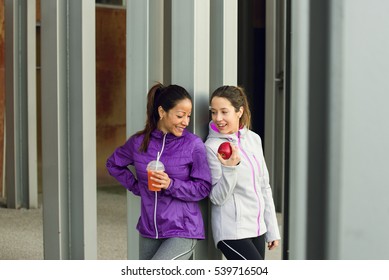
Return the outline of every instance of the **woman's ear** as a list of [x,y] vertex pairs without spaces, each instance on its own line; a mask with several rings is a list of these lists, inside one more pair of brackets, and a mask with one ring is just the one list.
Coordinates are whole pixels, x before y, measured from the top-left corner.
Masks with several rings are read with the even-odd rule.
[[241,106],[239,110],[239,115],[238,113],[239,118],[241,118],[243,114],[244,110],[243,106]]
[[165,113],[164,108],[163,110],[162,106],[159,106],[158,108],[158,112],[160,119],[162,119]]

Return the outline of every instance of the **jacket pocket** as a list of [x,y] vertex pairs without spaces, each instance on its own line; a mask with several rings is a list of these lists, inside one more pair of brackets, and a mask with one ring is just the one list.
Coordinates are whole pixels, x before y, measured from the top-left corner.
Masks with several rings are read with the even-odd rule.
[[[236,223],[238,220],[240,215],[239,202],[236,198],[236,194],[233,194],[227,201],[226,203],[221,206],[222,208],[223,223],[227,223],[229,225]],[[226,225],[227,224],[223,225],[226,226]]]
[[234,193],[233,198],[234,206],[235,216],[235,220],[238,221],[240,220],[241,216],[241,209],[240,200]]

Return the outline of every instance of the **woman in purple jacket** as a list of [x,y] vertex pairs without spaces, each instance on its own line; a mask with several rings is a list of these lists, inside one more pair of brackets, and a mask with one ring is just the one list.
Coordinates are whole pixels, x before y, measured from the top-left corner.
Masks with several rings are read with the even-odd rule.
[[[108,158],[106,166],[110,174],[118,180],[125,188],[141,198],[141,214],[136,228],[140,232],[139,255],[140,259],[189,259],[193,252],[197,240],[205,238],[203,219],[198,202],[209,195],[211,188],[211,175],[207,160],[205,147],[202,139],[186,130],[189,123],[192,109],[192,102],[191,97],[185,89],[177,85],[164,86],[161,84],[157,84],[148,91],[147,116],[145,128],[130,137],[124,145],[117,148],[112,155]],[[153,172],[154,185],[161,191],[150,191],[148,187],[146,166],[149,162],[155,160],[159,154],[159,161],[165,165],[165,171]],[[136,177],[128,168],[129,164],[135,167]]]

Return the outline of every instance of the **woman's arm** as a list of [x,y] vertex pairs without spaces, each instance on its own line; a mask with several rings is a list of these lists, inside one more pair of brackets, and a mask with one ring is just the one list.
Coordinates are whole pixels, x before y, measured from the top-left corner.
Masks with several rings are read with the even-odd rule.
[[138,186],[138,182],[132,172],[128,169],[128,165],[133,164],[133,159],[131,149],[131,137],[124,145],[117,148],[112,155],[108,158],[106,163],[106,167],[110,175],[114,177],[118,181],[127,189],[132,192],[136,195],[140,195],[139,187]]
[[226,166],[222,164],[218,158],[217,153],[211,146],[207,146],[207,159],[211,170],[212,178],[212,190],[210,194],[210,199],[213,204],[218,205],[223,205],[231,196],[236,185],[237,181],[237,173],[236,166]]
[[204,144],[199,137],[195,142],[194,148],[192,152],[192,156],[193,160],[190,173],[190,179],[185,181],[175,178],[171,179],[170,186],[165,190],[165,194],[170,195],[176,198],[180,199],[184,201],[199,201],[203,199],[209,195],[211,188],[211,176],[210,171],[206,157],[206,153]]

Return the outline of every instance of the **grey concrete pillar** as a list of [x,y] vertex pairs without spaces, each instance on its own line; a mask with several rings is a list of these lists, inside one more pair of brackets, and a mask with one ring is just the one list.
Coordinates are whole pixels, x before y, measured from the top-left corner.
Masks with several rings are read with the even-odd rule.
[[[127,0],[127,51],[126,55],[127,59],[126,90],[126,106],[127,110],[126,115],[127,137],[144,128],[146,116],[147,94],[150,87],[157,82],[163,82],[163,15],[164,5],[163,1],[157,0]],[[128,192],[127,196],[128,202],[127,206],[128,226],[128,238],[127,251],[128,259],[133,259],[135,260],[139,258],[139,234],[136,227],[140,213],[140,202],[139,198]]]
[[[205,140],[208,131],[209,113],[209,90],[210,32],[210,3],[206,0],[172,0],[172,59],[171,63],[172,71],[172,83],[181,85],[187,89],[192,95],[193,103],[192,116],[189,129],[196,134]],[[213,250],[208,245],[207,240],[198,242],[194,255],[194,259],[208,259],[208,250]],[[207,236],[210,234],[209,224],[210,212],[208,200],[204,200],[200,203],[206,228]]]
[[17,0],[5,0],[5,25],[6,47],[5,51],[6,83],[6,140],[5,183],[8,208],[34,208],[38,207],[37,153],[37,119],[36,96],[36,41],[35,30],[36,26],[35,9],[35,1]]
[[217,88],[223,85],[237,85],[238,67],[238,5],[237,0],[215,0],[210,2],[210,94]]
[[210,40],[210,5],[209,1],[203,0],[172,0],[172,83],[178,84],[184,87],[192,94],[193,104],[192,116],[189,129],[204,139],[207,135],[209,115],[208,105],[209,93],[209,78]]
[[[388,201],[389,187],[387,172],[389,153],[389,132],[387,128],[389,96],[389,85],[387,79],[389,68],[389,29],[388,31],[389,19],[386,14],[389,8],[389,2],[382,0],[370,1],[337,1],[331,0],[328,9],[329,20],[327,26],[329,32],[327,45],[329,56],[327,72],[329,77],[328,88],[328,109],[326,119],[328,128],[326,137],[328,142],[327,181],[328,191],[326,205],[327,237],[325,255],[326,259],[389,259],[389,242],[383,241],[389,234],[389,225],[386,221],[389,211]],[[362,13],[365,20],[359,20]]]
[[[238,5],[237,0],[215,0],[210,2],[210,85],[209,96],[214,90],[223,85],[237,85],[238,71]],[[220,251],[216,250],[211,230],[211,219],[209,215],[208,220],[208,231],[207,235],[208,241],[208,246],[207,259],[221,259],[222,255]],[[208,200],[208,215],[210,214],[211,206],[211,202]]]
[[[389,244],[381,239],[389,234],[389,226],[387,222],[389,192],[387,174],[387,168],[389,132],[386,122],[389,118],[387,107],[389,102],[387,76],[389,68],[389,35],[387,27],[389,20],[386,14],[389,4],[386,0],[370,2],[367,10],[366,1],[326,1],[312,0],[293,2],[292,9],[292,66],[291,151],[290,164],[290,259],[381,259],[385,260],[389,258]],[[359,20],[362,13],[364,20]]]
[[307,181],[308,175],[308,122],[309,118],[308,111],[309,83],[308,81],[309,73],[309,0],[292,1],[292,28],[291,51],[291,104],[290,129],[291,133],[290,142],[290,170],[289,231],[288,242],[290,245],[287,249],[290,259],[306,259],[307,241],[307,214],[308,210],[307,199],[308,185]]
[[41,0],[42,94],[42,173],[43,195],[44,251],[44,259],[97,259],[96,159],[96,123],[95,94],[95,1],[89,0]]
[[286,55],[286,40],[285,36],[286,28],[285,24],[286,16],[286,0],[266,0],[266,59],[265,88],[265,116],[264,153],[269,171],[270,181],[273,191],[273,196],[277,211],[282,213],[283,191],[285,184],[285,145],[287,120],[286,111],[286,106],[287,98],[285,94],[286,90],[285,76],[286,68],[285,53]]

